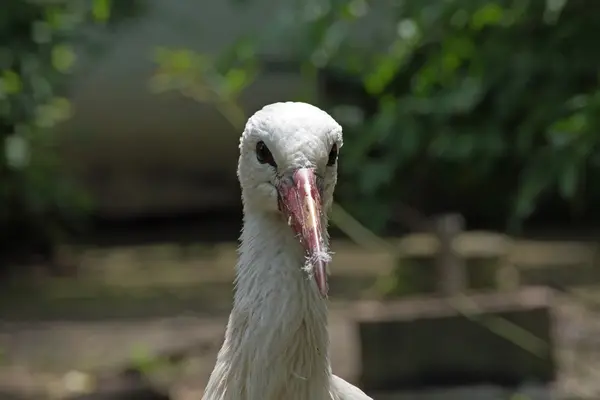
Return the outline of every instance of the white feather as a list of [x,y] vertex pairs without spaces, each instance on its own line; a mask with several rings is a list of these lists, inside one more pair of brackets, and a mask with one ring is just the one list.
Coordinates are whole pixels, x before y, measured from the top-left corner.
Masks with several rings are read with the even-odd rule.
[[[329,341],[327,329],[327,305],[304,268],[305,257],[301,247],[284,218],[277,211],[277,196],[273,186],[275,176],[263,165],[256,163],[252,148],[258,140],[268,141],[279,168],[292,168],[309,164],[322,168],[324,181],[324,204],[331,204],[337,170],[325,167],[329,150],[334,143],[341,147],[341,127],[327,114],[318,108],[302,103],[279,103],[265,107],[249,120],[240,143],[240,164],[238,170],[244,203],[244,222],[236,274],[236,287],[233,309],[230,316],[223,344],[202,400],[366,400],[371,399],[357,388],[332,374],[329,359]],[[326,227],[327,217],[323,214],[323,226]]]

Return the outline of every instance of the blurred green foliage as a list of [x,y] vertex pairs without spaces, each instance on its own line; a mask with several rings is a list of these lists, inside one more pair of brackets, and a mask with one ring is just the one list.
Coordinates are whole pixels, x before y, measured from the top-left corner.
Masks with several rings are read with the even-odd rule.
[[600,97],[598,86],[600,55],[595,49],[594,39],[600,30],[600,4],[591,0],[438,0],[374,2],[363,0],[324,0],[320,2],[296,1],[286,13],[295,17],[268,25],[267,30],[233,44],[225,54],[213,59],[184,50],[161,51],[154,88],[177,89],[201,101],[214,101],[222,106],[250,84],[262,67],[262,38],[281,44],[300,64],[298,71],[323,89],[319,102],[344,124],[346,137],[341,163],[343,178],[338,192],[341,204],[371,228],[381,232],[393,217],[402,201],[429,212],[439,212],[438,207],[467,209],[515,230],[547,197],[560,198],[576,211],[590,206],[598,190],[600,155],[597,151]]
[[155,93],[161,93],[174,90],[191,99],[215,105],[236,129],[243,129],[247,117],[239,106],[238,97],[247,86],[252,83],[259,71],[258,61],[255,50],[255,44],[249,40],[243,39],[216,57],[205,54],[201,54],[185,49],[158,48],[154,57],[157,67],[156,72],[149,82],[150,90]]
[[[571,202],[592,200],[592,177],[598,170],[600,155],[597,151],[599,58],[591,39],[600,28],[596,2],[581,0],[549,1],[455,1],[394,2],[385,18],[396,24],[396,32],[378,32],[385,52],[359,51],[349,37],[340,39],[335,49],[327,53],[328,64],[340,81],[357,89],[327,96],[333,113],[340,105],[361,107],[366,118],[346,125],[346,142],[343,163],[344,182],[352,182],[351,187],[342,188],[342,194],[350,210],[362,220],[377,228],[383,227],[401,198],[417,206],[427,206],[428,198],[444,198],[450,208],[458,197],[473,199],[470,207],[503,217],[513,228],[532,213],[544,195],[556,193]],[[332,2],[328,11],[307,25],[306,40],[316,37],[313,55],[326,44],[328,35],[339,20],[358,25],[378,3],[353,1]],[[422,188],[435,181],[437,188]],[[381,31],[391,24],[381,23]]]
[[113,2],[109,0],[75,1],[24,1],[6,2],[0,15],[0,102],[0,226],[2,230],[2,254],[16,244],[38,246],[37,251],[48,252],[66,226],[88,206],[87,200],[61,173],[56,151],[57,136],[51,133],[52,128],[69,117],[72,112],[70,103],[66,97],[68,78],[76,63],[76,47],[84,50],[100,42],[92,40],[92,29],[108,29],[110,25],[137,12],[137,2]]

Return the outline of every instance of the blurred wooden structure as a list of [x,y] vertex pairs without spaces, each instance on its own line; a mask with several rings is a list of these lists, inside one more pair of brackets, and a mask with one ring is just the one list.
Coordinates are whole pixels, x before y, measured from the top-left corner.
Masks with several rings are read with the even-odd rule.
[[370,391],[381,391],[433,386],[454,386],[489,383],[505,386],[518,386],[526,381],[543,382],[553,381],[556,377],[556,368],[553,350],[552,325],[552,292],[549,288],[531,287],[518,290],[508,295],[498,292],[477,294],[467,297],[464,304],[451,302],[444,298],[418,297],[385,303],[375,302],[364,302],[357,307],[355,316],[359,324],[362,370],[360,379],[362,387]]
[[463,292],[468,288],[467,273],[464,261],[457,252],[453,245],[454,239],[464,230],[464,220],[461,215],[453,214],[443,216],[436,220],[435,229],[435,233],[438,239],[439,247],[436,256],[436,271],[438,275],[438,292],[448,296]]
[[[515,290],[522,282],[532,284],[585,285],[600,281],[600,272],[595,267],[600,259],[600,248],[597,243],[576,241],[531,240],[511,237],[501,233],[482,231],[456,232],[452,239],[439,240],[434,233],[420,233],[407,235],[394,242],[397,246],[397,256],[401,261],[428,260],[438,257],[454,259],[458,257],[459,261],[449,261],[453,263],[462,263],[459,269],[466,268],[471,264],[475,264],[474,268],[479,268],[484,264],[491,264],[493,270],[495,287],[501,290]],[[469,286],[468,272],[456,272],[463,275],[464,284]]]
[[[191,244],[166,243],[147,245],[84,249],[78,256],[81,267],[81,280],[89,279],[115,285],[130,278],[137,286],[166,284],[170,285],[189,283],[197,284],[231,282],[237,257],[237,243],[205,244]],[[566,282],[576,279],[581,280],[577,284],[591,283],[592,275],[577,279],[575,271],[593,266],[600,260],[600,248],[597,243],[580,241],[538,240],[515,238],[500,233],[487,231],[463,231],[453,238],[452,247],[458,256],[466,262],[479,259],[490,260],[498,265],[496,279],[500,287],[505,276],[516,275],[516,283],[520,282],[541,284],[546,282],[530,282],[524,277],[536,275],[549,270],[567,269],[568,273]],[[332,250],[335,254],[331,268],[333,276],[378,277],[390,275],[400,262],[421,259],[433,260],[441,244],[433,233],[414,233],[398,238],[391,238],[385,242],[396,251],[390,252],[388,248],[365,248],[347,240],[335,239],[332,243]]]
[[[459,241],[465,222],[459,214],[440,215],[431,226],[434,233],[421,237],[420,245],[401,243],[399,257],[405,261],[412,257],[420,259],[434,259],[430,265],[422,264],[416,267],[432,283],[437,295],[433,297],[416,296],[390,302],[369,302],[359,305],[356,312],[361,346],[362,364],[361,384],[366,391],[398,390],[414,387],[492,383],[502,385],[517,386],[527,381],[549,382],[556,379],[556,370],[553,345],[552,290],[540,287],[519,287],[519,274],[509,255],[512,242],[505,236],[497,235],[483,245],[468,247]],[[469,258],[490,258],[495,279],[490,291],[475,293],[471,290],[466,263]],[[581,262],[592,262],[594,254],[588,251],[579,254]],[[405,268],[402,261],[395,268]]]
[[[476,294],[472,297],[459,296],[458,300],[470,299],[469,304],[454,303],[444,298],[418,297],[385,305],[370,303],[360,304],[357,312],[348,311],[345,315],[357,318],[366,335],[372,337],[368,352],[378,356],[375,362],[387,363],[386,371],[391,371],[390,363],[402,362],[406,365],[423,366],[426,361],[441,363],[451,357],[481,356],[486,363],[497,362],[503,369],[511,362],[527,363],[527,352],[507,339],[491,332],[481,318],[491,320],[492,329],[498,316],[514,323],[517,329],[525,329],[526,336],[536,336],[543,343],[548,319],[552,323],[552,307],[543,308],[544,300],[535,303],[538,295],[552,303],[552,292],[546,289],[524,288],[507,293]],[[199,301],[196,296],[188,303],[196,305],[205,301],[213,311],[220,295],[229,308],[233,267],[236,260],[236,246],[233,242],[215,246],[174,244],[86,249],[82,255],[84,264],[75,290],[58,285],[47,292],[49,301],[68,296],[88,318],[98,306],[90,298],[103,295],[102,291],[94,292],[93,282],[104,288],[118,289],[133,297],[150,289],[170,289],[180,295],[189,288],[202,295]],[[572,277],[581,265],[593,265],[596,261],[596,243],[525,240],[492,232],[464,231],[453,237],[451,245],[440,243],[433,233],[419,233],[388,241],[399,251],[395,254],[382,247],[365,249],[349,241],[334,240],[333,278],[345,277],[362,281],[378,276],[387,276],[398,265],[398,258],[409,260],[415,258],[442,260],[435,254],[441,249],[451,247],[455,257],[463,260],[466,268],[472,258],[493,258],[501,268],[505,262],[526,277],[535,272],[545,276],[549,268],[562,268]],[[542,367],[533,360],[523,373],[540,374],[554,362],[550,360]],[[137,311],[122,303],[110,309],[111,317],[122,312],[130,317]],[[156,313],[159,307],[146,296],[140,296],[139,307]],[[114,387],[120,386],[119,372],[124,370],[120,364],[108,377],[115,376]],[[454,375],[455,380],[477,379],[463,371],[461,376]],[[340,342],[343,330],[333,327],[334,337]],[[392,398],[427,399],[424,394]],[[426,357],[415,358],[420,350],[414,346],[423,346]],[[44,302],[41,308],[46,316],[52,307]],[[35,295],[40,296],[47,288],[35,287]],[[451,398],[442,395],[446,390],[441,388],[436,398]],[[177,303],[176,313],[189,304]],[[215,337],[222,340],[221,324]],[[171,295],[167,292],[160,302],[165,303]],[[425,330],[435,331],[435,335],[424,335]],[[501,358],[497,360],[489,354],[501,354]],[[495,388],[499,394],[510,389]],[[344,378],[356,378],[353,371]],[[401,381],[389,379],[393,386]],[[550,349],[552,337],[548,333]],[[426,379],[438,378],[430,374]],[[446,352],[438,351],[441,345]],[[485,305],[492,304],[491,311]],[[339,363],[334,369],[340,371]],[[87,301],[76,301],[80,297]]]

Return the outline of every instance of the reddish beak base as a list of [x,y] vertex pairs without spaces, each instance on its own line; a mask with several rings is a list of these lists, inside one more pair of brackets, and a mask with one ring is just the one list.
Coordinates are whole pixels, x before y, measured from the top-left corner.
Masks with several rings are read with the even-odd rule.
[[323,297],[327,296],[328,289],[326,268],[330,258],[327,248],[323,240],[321,225],[322,205],[315,174],[313,170],[308,168],[301,168],[294,171],[290,179],[283,180],[278,189],[279,193],[279,207],[287,219],[288,223],[298,237],[306,253],[308,263],[312,270],[313,275],[319,291]]

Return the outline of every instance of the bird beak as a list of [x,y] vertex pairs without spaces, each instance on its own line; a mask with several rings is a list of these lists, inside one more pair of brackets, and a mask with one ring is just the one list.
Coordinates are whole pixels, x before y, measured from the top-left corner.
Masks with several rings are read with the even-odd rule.
[[278,188],[279,196],[279,208],[284,214],[288,222],[298,237],[306,253],[307,260],[312,266],[313,275],[320,293],[323,297],[327,296],[328,289],[327,278],[327,264],[330,257],[323,239],[323,235],[321,227],[322,206],[320,192],[317,186],[316,176],[313,169],[307,168],[301,168],[294,171],[290,178],[283,178]]

